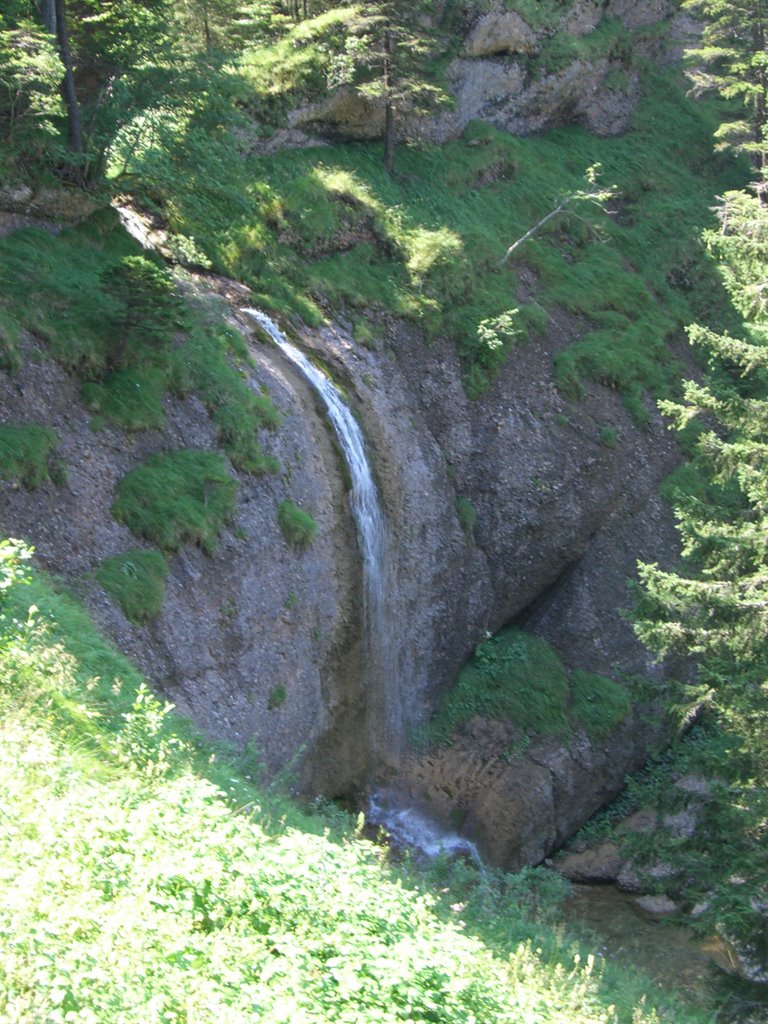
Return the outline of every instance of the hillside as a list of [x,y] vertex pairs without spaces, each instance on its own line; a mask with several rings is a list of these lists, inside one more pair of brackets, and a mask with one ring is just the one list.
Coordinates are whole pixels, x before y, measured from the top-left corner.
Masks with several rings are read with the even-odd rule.
[[[90,915],[78,952],[58,954],[78,977],[47,976],[38,996],[25,980],[37,903],[13,908],[10,1019],[132,1020],[145,998],[157,1019],[374,1020],[613,1020],[695,1020],[696,1011],[642,1005],[633,981],[591,978],[548,931],[558,886],[535,870],[673,737],[678,677],[692,678],[684,648],[655,663],[626,618],[637,561],[675,568],[682,557],[664,481],[691,448],[692,431],[678,444],[655,403],[680,397],[683,377],[711,370],[687,342],[686,325],[699,320],[723,332],[739,330],[741,308],[702,234],[716,225],[714,202],[749,179],[748,161],[713,149],[713,134],[729,104],[687,96],[679,58],[699,29],[679,5],[665,0],[343,5],[217,2],[33,5],[16,0],[0,18],[0,72],[10,100],[0,99],[4,183],[0,191],[0,534],[34,546],[35,586],[10,586],[2,652],[10,737],[40,770],[6,784],[21,794],[10,838],[39,833],[34,805],[53,806],[51,879],[73,862]],[[362,808],[373,787],[471,835],[492,870],[478,877],[461,864],[403,878],[326,800]],[[350,456],[324,401],[282,342],[305,354],[357,426],[382,525],[375,590]],[[99,982],[98,934],[124,932],[126,983]],[[188,866],[161,877],[148,863],[168,864],[174,833]],[[326,899],[335,891],[355,934],[320,941],[343,923]],[[300,862],[316,865],[318,892],[288,880]],[[119,851],[97,818],[109,804],[118,809]],[[156,929],[179,954],[163,982],[164,951],[143,929]],[[276,794],[284,789],[320,803],[308,817]],[[73,779],[69,810],[55,792],[54,777]],[[546,921],[522,922],[540,890]],[[128,927],[124,908],[137,899],[146,912]],[[49,628],[23,623],[32,600]],[[77,601],[122,654],[104,647]],[[391,974],[393,957],[416,973]],[[59,936],[77,925],[65,909]],[[185,990],[189,963],[200,989]]]

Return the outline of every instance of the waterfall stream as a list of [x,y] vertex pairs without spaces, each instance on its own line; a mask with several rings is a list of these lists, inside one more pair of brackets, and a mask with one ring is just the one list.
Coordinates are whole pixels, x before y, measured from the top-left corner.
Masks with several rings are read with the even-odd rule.
[[351,477],[350,506],[355,523],[362,557],[364,584],[364,611],[366,627],[368,694],[372,732],[371,740],[377,759],[396,756],[399,746],[399,698],[395,665],[395,647],[389,613],[386,568],[387,532],[378,491],[374,481],[361,429],[340,391],[327,375],[314,365],[306,355],[288,340],[275,322],[260,310],[247,307],[244,312],[263,328],[286,357],[295,365],[321,398],[341,447]]

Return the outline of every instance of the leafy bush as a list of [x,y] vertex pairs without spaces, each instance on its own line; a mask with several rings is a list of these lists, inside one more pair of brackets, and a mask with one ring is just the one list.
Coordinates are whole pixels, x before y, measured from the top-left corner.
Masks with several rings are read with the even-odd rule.
[[234,512],[237,483],[228,473],[225,460],[217,453],[189,450],[181,450],[153,456],[142,465],[125,475],[118,485],[113,512],[118,521],[123,522],[138,536],[143,537],[167,552],[177,550],[185,543],[199,544],[207,554],[214,554],[221,529]]
[[100,583],[118,602],[127,618],[134,623],[143,624],[156,617],[161,611],[165,595],[164,581],[168,570],[164,556],[158,552],[142,549],[134,549],[103,560],[96,574]]
[[283,500],[278,507],[278,523],[287,542],[295,547],[305,547],[313,541],[317,530],[317,524],[311,515],[289,500]]
[[59,484],[65,475],[63,465],[55,459],[53,454],[58,443],[58,437],[53,429],[34,424],[0,426],[0,479],[16,480],[29,489],[35,489],[50,479]]

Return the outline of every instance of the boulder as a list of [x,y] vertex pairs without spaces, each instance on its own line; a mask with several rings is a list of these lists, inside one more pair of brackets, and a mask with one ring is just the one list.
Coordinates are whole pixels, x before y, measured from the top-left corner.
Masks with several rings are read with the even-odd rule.
[[635,900],[635,905],[642,913],[651,917],[658,918],[665,917],[678,912],[679,908],[677,904],[666,895],[644,895]]
[[556,863],[557,870],[570,881],[578,883],[598,883],[615,882],[624,863],[624,859],[615,843],[608,841],[578,853],[570,853],[559,859]]
[[484,57],[501,54],[533,54],[538,50],[536,37],[533,31],[520,15],[514,12],[494,12],[482,17],[475,26],[465,43],[464,52],[468,57]]

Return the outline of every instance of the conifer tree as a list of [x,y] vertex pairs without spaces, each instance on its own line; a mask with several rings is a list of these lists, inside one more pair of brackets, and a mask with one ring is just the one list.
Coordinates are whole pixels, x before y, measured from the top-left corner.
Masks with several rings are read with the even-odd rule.
[[697,423],[699,432],[694,462],[701,482],[678,497],[677,512],[685,562],[680,572],[662,571],[657,565],[643,565],[635,630],[656,652],[694,655],[698,662],[698,682],[689,696],[708,712],[715,730],[702,758],[705,772],[713,779],[713,793],[698,835],[680,840],[670,855],[683,879],[684,895],[693,902],[706,901],[708,922],[722,928],[745,954],[746,962],[768,964],[768,732],[768,294],[765,287],[768,264],[768,209],[753,195],[741,192],[726,194],[720,212],[721,229],[707,234],[708,245],[721,262],[724,280],[745,323],[739,337],[695,325],[689,331],[691,341],[709,355],[710,371],[705,383],[687,382],[682,403],[661,403],[680,429]]
[[766,124],[768,120],[768,54],[765,49],[768,38],[768,0],[684,0],[683,7],[703,16],[703,27],[700,45],[688,52],[689,72],[695,91],[716,89],[724,98],[742,101],[747,116],[723,122],[716,135],[721,146],[749,154],[754,166],[763,172],[767,165],[766,143]]

